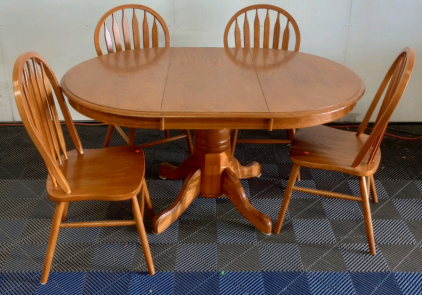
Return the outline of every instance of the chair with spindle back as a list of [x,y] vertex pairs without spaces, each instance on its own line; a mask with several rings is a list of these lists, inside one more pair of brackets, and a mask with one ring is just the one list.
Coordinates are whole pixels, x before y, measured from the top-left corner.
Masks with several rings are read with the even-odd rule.
[[[159,32],[157,22],[159,23],[164,34],[164,47],[170,47],[170,36],[168,28],[164,20],[157,12],[150,8],[142,5],[132,4],[126,4],[114,8],[106,12],[101,18],[97,24],[94,35],[94,42],[97,55],[100,56],[104,54],[100,43],[101,30],[103,32],[107,53],[119,52],[124,50],[141,49],[141,38],[139,22],[136,12],[138,10],[143,11],[142,32],[142,48],[159,48]],[[170,137],[168,130],[165,130],[165,139],[155,141],[140,145],[140,147],[148,147],[168,142],[186,138],[189,151],[191,155],[193,150],[191,135],[189,130],[184,130],[185,135]],[[118,132],[129,145],[134,145],[135,137],[135,128],[129,128],[129,138],[119,126],[115,125],[109,125],[104,145],[104,147],[108,147],[112,136],[113,131],[115,128]],[[121,31],[116,20],[115,13],[121,11],[122,13]],[[129,10],[132,14],[132,35],[130,31],[128,20],[126,16]],[[148,15],[153,16],[153,24],[150,38],[150,33],[148,19]],[[114,41],[112,40],[111,35],[106,23],[111,16],[111,29]],[[122,31],[123,43],[121,38]]]
[[[20,116],[28,133],[39,151],[47,167],[49,175],[47,179],[47,191],[49,199],[57,203],[53,219],[41,281],[42,285],[47,282],[60,228],[117,226],[136,225],[149,271],[152,276],[155,272],[151,254],[142,217],[145,204],[152,219],[153,212],[144,177],[145,171],[145,161],[143,151],[137,147],[125,146],[102,149],[93,149],[83,150],[82,146],[56,77],[50,67],[40,55],[34,52],[29,52],[22,55],[16,60],[13,71],[13,84],[15,97]],[[111,221],[71,222],[65,223],[69,202],[85,200],[110,201],[119,201],[130,200],[135,220]],[[72,140],[76,150],[66,151],[66,146],[55,102],[54,95],[59,105]],[[140,207],[138,201],[138,194],[140,194]]]
[[[290,32],[290,25],[292,26],[295,34],[295,42],[293,50],[297,52],[300,47],[300,33],[298,25],[292,16],[283,9],[276,6],[263,4],[249,6],[240,10],[231,18],[226,26],[224,33],[224,47],[229,47],[229,33],[234,23],[234,43],[236,48],[249,48],[252,46],[251,41],[251,32],[247,14],[250,11],[255,11],[255,18],[253,24],[253,48],[268,48],[285,50],[289,50]],[[238,134],[238,130],[234,129],[232,135],[232,154],[234,155],[236,143],[281,144],[286,144],[290,143],[295,130],[293,129],[288,130],[289,140],[275,140],[247,139],[237,139]],[[277,15],[273,30],[272,46],[270,46],[270,11],[275,11]],[[263,40],[261,41],[261,28],[258,12],[260,10],[266,10],[266,16],[264,22]],[[280,43],[281,31],[280,15],[286,18],[286,23],[284,27],[282,38]],[[241,31],[238,24],[238,18],[243,16],[243,43],[242,45]]]
[[[285,192],[278,219],[274,231],[277,235],[280,232],[293,190],[318,195],[362,202],[362,207],[370,253],[375,256],[376,251],[369,200],[369,194],[372,193],[372,202],[377,203],[377,198],[374,179],[373,175],[377,170],[381,160],[380,146],[390,118],[404,92],[413,69],[415,58],[415,50],[406,47],[398,56],[388,71],[365,116],[356,134],[352,132],[321,126],[299,129],[293,137],[290,149],[290,156],[293,166]],[[300,166],[311,168],[336,171],[353,175],[358,177],[361,197],[352,196],[334,192],[294,186],[297,174]],[[363,134],[385,90],[384,98],[370,135]]]

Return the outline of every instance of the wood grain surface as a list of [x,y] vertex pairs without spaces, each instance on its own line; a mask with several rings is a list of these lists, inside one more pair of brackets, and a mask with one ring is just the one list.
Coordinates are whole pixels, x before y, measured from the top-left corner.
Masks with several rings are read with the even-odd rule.
[[165,129],[206,129],[215,128],[276,129],[314,126],[335,120],[347,114],[364,93],[365,87],[363,81],[351,70],[333,61],[303,53],[272,49],[236,48],[150,48],[114,53],[91,59],[76,66],[68,71],[62,79],[61,85],[72,106],[82,114],[100,121],[130,127]]

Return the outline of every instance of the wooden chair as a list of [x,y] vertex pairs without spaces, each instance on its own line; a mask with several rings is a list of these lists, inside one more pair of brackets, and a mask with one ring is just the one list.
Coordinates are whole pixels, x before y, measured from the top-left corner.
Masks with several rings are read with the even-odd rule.
[[[290,149],[290,157],[293,162],[293,166],[285,192],[283,201],[274,231],[275,235],[279,233],[286,213],[293,190],[330,197],[362,202],[362,206],[370,252],[372,256],[376,254],[369,200],[369,195],[371,191],[373,203],[378,203],[373,174],[377,171],[381,158],[380,146],[390,118],[400,99],[406,87],[413,69],[415,58],[415,50],[406,47],[400,54],[389,69],[364,118],[356,134],[346,131],[323,126],[304,128],[297,131],[293,138]],[[294,186],[297,174],[300,166],[312,168],[337,171],[358,176],[361,197],[352,196],[333,192]],[[385,89],[387,89],[373,128],[370,135],[363,134],[374,111],[383,94]]]
[[[290,23],[293,28],[295,33],[295,40],[294,51],[299,51],[300,45],[300,33],[298,25],[292,16],[286,11],[276,6],[270,5],[260,4],[246,7],[240,10],[231,18],[226,26],[224,33],[224,46],[228,48],[228,36],[231,28],[234,24],[234,32],[235,48],[242,48],[240,47],[251,48],[251,32],[247,14],[248,11],[256,11],[253,26],[253,48],[267,48],[288,50],[290,37]],[[236,128],[232,134],[232,140],[231,144],[232,148],[232,155],[234,155],[236,143],[248,143],[271,144],[289,144],[296,129],[289,129],[288,131],[289,140],[273,140],[251,139],[237,139],[238,131]],[[272,44],[270,47],[270,11],[275,11],[277,15],[273,30],[273,35]],[[258,10],[266,10],[266,16],[264,22],[263,42],[261,40],[261,35],[260,22],[258,14]],[[283,33],[282,38],[280,43],[281,31],[280,15],[286,17],[286,22]],[[241,32],[238,23],[238,18],[243,14],[243,45],[242,43]]]
[[[145,170],[144,155],[141,149],[131,146],[124,146],[105,149],[83,149],[56,77],[50,67],[40,55],[31,51],[21,56],[16,60],[13,71],[13,84],[16,102],[22,120],[26,129],[45,162],[49,175],[47,179],[47,191],[49,199],[57,203],[53,219],[41,281],[42,285],[47,282],[60,228],[117,226],[136,225],[149,271],[152,276],[155,272],[141,212],[146,204],[150,218],[154,216],[144,176]],[[113,221],[65,222],[69,202],[85,200],[112,201],[130,200],[135,220]],[[66,151],[66,146],[53,95],[55,95],[65,119],[66,124],[76,150]],[[140,192],[141,209],[137,196]]]
[[[96,51],[98,56],[103,55],[100,42],[101,30],[104,36],[107,53],[119,52],[124,50],[141,49],[141,37],[139,23],[136,11],[139,10],[143,11],[142,32],[142,44],[143,48],[158,48],[159,46],[159,33],[157,23],[159,23],[164,34],[164,47],[170,47],[170,36],[168,28],[164,20],[157,12],[150,8],[142,5],[132,4],[127,4],[116,7],[106,12],[99,21],[96,27],[94,35],[94,42]],[[170,137],[168,130],[164,130],[165,134],[165,139],[159,140],[142,145],[139,147],[147,147],[181,139],[186,138],[189,151],[191,155],[193,150],[191,135],[189,130],[184,130],[185,135]],[[112,136],[113,131],[115,128],[118,132],[129,145],[134,145],[135,137],[135,128],[129,128],[129,138],[119,126],[115,125],[109,125],[104,145],[104,147],[108,147]],[[116,20],[115,13],[119,11],[122,13],[121,32]],[[132,35],[129,28],[129,23],[126,16],[130,9],[132,16]],[[151,37],[149,31],[148,15],[152,15],[153,19],[153,23]],[[111,16],[111,27],[113,34],[114,44],[106,23]],[[123,41],[121,38],[122,31]]]

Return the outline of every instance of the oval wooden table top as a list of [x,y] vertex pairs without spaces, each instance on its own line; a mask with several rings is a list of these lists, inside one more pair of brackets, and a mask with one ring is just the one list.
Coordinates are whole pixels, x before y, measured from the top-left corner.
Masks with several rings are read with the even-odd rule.
[[215,129],[219,128],[246,129],[282,129],[314,126],[332,121],[342,117],[351,111],[365,91],[364,83],[353,71],[331,60],[303,53],[270,49],[218,48],[152,48],[119,52],[96,57],[79,64],[68,71],[61,80],[61,86],[71,105],[78,111],[88,117],[104,122],[127,127],[165,129]]

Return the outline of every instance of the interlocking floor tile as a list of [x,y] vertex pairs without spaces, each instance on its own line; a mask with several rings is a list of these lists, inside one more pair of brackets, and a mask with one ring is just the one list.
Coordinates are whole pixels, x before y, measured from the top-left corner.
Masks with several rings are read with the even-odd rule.
[[320,295],[350,294],[355,294],[355,289],[351,279],[348,273],[330,272],[308,272],[307,277],[310,289],[313,295],[322,294]]
[[[199,197],[194,200],[186,210],[180,217],[180,219],[191,220],[207,219],[214,220],[216,219],[216,201],[217,200],[208,198]],[[190,221],[193,222],[195,221]]]
[[340,243],[367,243],[367,237],[366,232],[365,225],[363,220],[330,220],[330,223],[337,242]]
[[[153,258],[154,266],[157,272],[174,272],[176,267],[177,244],[151,244],[150,247],[151,253]],[[147,272],[148,270],[141,245],[137,242],[132,266],[132,270],[138,272]]]
[[324,219],[293,219],[293,225],[297,240],[299,243],[322,244],[330,244],[335,243],[335,237],[330,224],[328,220]]
[[378,244],[417,244],[411,233],[408,229],[407,226],[403,220],[373,220],[373,224],[375,239]]
[[48,219],[52,220],[55,211],[56,203],[55,203],[48,199],[43,197],[38,200],[38,201],[33,212],[32,213],[30,217],[32,219]]
[[33,294],[38,286],[41,278],[41,272],[24,271],[26,272],[6,272],[0,273],[0,294],[10,295],[15,294]]
[[147,273],[132,273],[130,278],[130,282],[128,294],[132,295],[145,294],[152,294],[156,295],[163,294],[173,294],[174,272],[159,272],[152,276]]
[[178,238],[179,220],[177,220],[169,226],[166,230],[159,234],[153,234],[151,231],[147,232],[147,235],[149,243],[152,244],[158,243],[161,244],[169,244],[176,243]]
[[25,168],[19,178],[20,179],[46,180],[48,173],[47,169],[45,165],[41,165],[38,163],[29,163]]
[[332,272],[347,271],[347,268],[342,256],[340,250],[337,245],[325,244],[299,244],[298,246],[304,270],[309,271],[319,271]]
[[0,243],[9,243],[14,242],[17,240],[25,226],[27,222],[28,221],[22,220],[0,220]]
[[290,164],[292,163],[289,156],[289,152],[290,146],[284,145],[278,145],[274,152],[276,163],[283,164]]
[[132,270],[132,264],[136,247],[136,244],[132,243],[122,243],[118,244],[97,244],[94,250],[90,270],[93,271],[108,272],[106,271],[119,272],[126,272]]
[[217,243],[217,220],[196,220],[193,223],[192,220],[185,220],[181,219],[179,222],[178,241],[180,243]]
[[254,262],[260,260],[259,250],[257,245],[240,244],[217,244],[218,271],[230,272],[234,271],[257,272],[261,271],[261,265]]
[[208,294],[212,295],[215,294],[219,294],[219,276],[217,272],[176,272],[174,279],[174,291],[173,291],[175,295],[190,294]]
[[28,164],[24,163],[13,163],[1,164],[0,162],[0,179],[14,179],[12,180],[18,179],[20,175],[21,175],[25,168]]
[[353,195],[353,193],[349,185],[350,180],[342,179],[325,179],[321,180],[317,179],[319,180],[315,180],[315,185],[317,189],[336,192],[344,194]]
[[217,244],[181,244],[183,243],[177,245],[176,267],[176,271],[194,271],[198,272],[203,271],[217,271]]
[[420,270],[420,264],[422,260],[422,251],[419,245],[393,245],[381,244],[379,246],[388,265],[391,270],[404,272],[409,271],[416,272]]
[[107,209],[111,202],[99,201],[83,201],[79,202],[70,202],[67,215],[67,221],[71,222],[88,221],[96,221],[105,219],[107,213]]
[[127,294],[128,292],[131,274],[129,273],[122,273],[110,272],[106,273],[102,272],[91,272],[86,275],[81,295],[102,294]]
[[293,295],[294,294],[299,294],[310,295],[311,293],[308,282],[307,277],[305,272],[263,272],[262,274],[264,282],[265,293],[270,295],[285,294]]
[[34,156],[35,154],[39,154],[37,150],[32,148],[9,148],[7,149],[0,149],[0,163],[29,163]]
[[277,164],[261,164],[261,170],[262,176],[270,178],[274,178],[278,180],[279,178],[279,173],[278,169]]
[[[0,243],[0,272],[3,268],[4,264],[8,258],[11,252],[13,247],[16,244],[10,243]],[[0,273],[1,275],[1,271]]]
[[[23,244],[47,244],[49,239],[52,221],[48,219],[31,219],[26,222],[24,229],[16,243]],[[61,234],[59,233],[59,239]]]
[[[47,172],[42,158],[23,127],[0,127],[0,294],[417,294],[422,292],[422,202],[422,141],[408,141],[386,137],[381,146],[383,158],[375,179],[379,203],[370,203],[378,253],[374,256],[370,255],[360,202],[335,199],[294,191],[280,234],[265,235],[246,220],[226,197],[215,199],[197,198],[178,220],[160,234],[151,234],[152,221],[146,213],[144,221],[156,271],[156,276],[149,276],[136,226],[96,228],[65,228],[60,230],[49,281],[46,285],[40,285],[40,278],[55,207],[55,203],[48,199],[45,188]],[[275,226],[292,165],[288,152],[289,145],[238,144],[234,155],[242,165],[258,160],[262,169],[262,177],[240,180],[251,205],[269,216]],[[166,161],[178,166],[189,153],[184,139],[145,149],[147,182],[155,214],[169,207],[178,196],[184,180],[163,180],[158,177],[159,164]],[[71,203],[66,222],[133,219],[130,202],[117,202],[86,201]],[[296,182],[295,186],[321,189],[360,196],[358,177],[336,172],[301,167],[301,180]],[[102,148],[108,126],[77,126],[84,148]],[[272,131],[240,130],[238,138],[288,138],[285,130]],[[137,144],[164,138],[163,131],[136,129]],[[405,130],[422,135],[422,125],[394,124],[389,132],[409,137]],[[116,130],[111,141],[111,146],[126,145]],[[74,149],[67,128],[63,126],[67,147]],[[184,134],[181,130],[171,130],[171,135]]]
[[422,289],[422,273],[420,272],[402,272],[400,273],[395,273],[394,276],[401,290],[403,295],[420,294]]
[[380,272],[389,271],[389,268],[387,264],[379,247],[376,246],[377,255],[371,255],[369,252],[369,247],[367,243],[365,244],[340,244],[339,247],[343,256],[343,258],[347,266],[349,271],[360,272]]
[[[97,241],[99,236],[102,229],[111,229],[106,227],[104,228],[61,228],[59,234],[57,243],[92,243]],[[101,240],[102,243],[106,243],[106,241]],[[120,242],[125,241],[127,242],[127,240],[120,240]],[[128,228],[126,227],[120,227],[123,228]],[[114,229],[115,227],[111,227]]]
[[405,220],[422,220],[422,198],[421,200],[407,199],[396,199],[398,200],[393,200],[392,202],[400,214],[401,217]]
[[218,243],[231,244],[254,244],[257,240],[255,232],[255,227],[250,223],[246,220],[219,220],[217,224],[217,235]]
[[39,284],[39,285],[35,293],[36,295],[47,294],[61,294],[78,295],[81,293],[83,285],[85,280],[86,274],[82,272],[72,272],[68,273],[56,272],[51,272],[49,276],[48,282],[44,285]]
[[356,290],[357,294],[361,294],[394,295],[401,295],[402,293],[394,277],[394,274],[389,272],[351,272],[350,275]]
[[28,219],[33,213],[38,203],[38,198],[8,198],[6,199],[0,200],[0,219]]
[[374,173],[374,178],[377,180],[410,180],[410,178],[406,173],[401,166],[394,165],[390,164],[388,165],[384,165],[381,163],[379,168],[375,174]]
[[220,274],[219,281],[219,290],[220,294],[239,294],[237,295],[252,294],[261,295],[265,294],[263,282],[262,274],[258,272],[227,272],[223,274]]
[[46,190],[46,181],[44,180],[19,180],[14,183],[14,185],[6,197],[9,198],[38,198],[43,196],[47,197]]
[[326,212],[324,208],[320,199],[292,199],[289,204],[289,210],[288,208],[290,218],[295,219],[326,219],[327,217]]
[[361,220],[363,219],[363,215],[359,207],[357,202],[348,200],[330,198],[326,197],[321,201],[327,215],[327,219],[334,219]]
[[167,180],[165,181],[152,179],[147,181],[147,184],[150,195],[151,200],[158,199],[170,199],[175,200],[182,187],[183,181],[179,180]]
[[298,271],[303,270],[303,266],[301,258],[297,244],[293,243],[263,243],[259,245],[260,259],[263,271]]
[[[274,224],[276,220],[277,220],[282,202],[282,198],[276,199],[271,198],[269,199],[264,199],[260,198],[258,199],[254,199],[250,200],[250,202],[254,208],[270,217],[273,220]],[[288,212],[287,214],[286,213],[288,219],[289,217]]]
[[386,191],[390,198],[394,197],[396,199],[422,199],[421,192],[416,185],[415,182],[408,180],[399,180],[394,179],[396,180],[381,180],[381,182]]
[[47,247],[47,245],[39,244],[32,245],[30,244],[24,244],[22,245],[16,244],[11,248],[11,252],[4,264],[1,270],[6,272],[17,271],[41,271],[44,263],[44,259]]
[[217,219],[222,220],[231,220],[236,219],[243,220],[245,219],[241,213],[236,209],[229,199],[225,197],[221,197],[216,200],[216,211]]
[[6,197],[9,193],[13,187],[16,181],[17,180],[11,179],[13,180],[1,179],[0,180],[0,199]]
[[343,180],[346,178],[345,174],[340,172],[327,170],[313,169],[311,169],[312,176],[314,180]]
[[279,234],[276,234],[272,233],[269,235],[267,235],[261,232],[257,229],[255,229],[256,234],[258,242],[261,243],[296,243],[296,237],[294,232],[293,225],[290,220],[286,219],[285,219]]
[[422,241],[422,220],[407,220],[405,222],[408,228],[411,232],[416,241],[419,243]]
[[[306,193],[298,191],[293,191],[292,194],[292,199],[319,199],[320,197],[318,195]],[[300,180],[302,181],[297,181],[295,184],[295,186],[307,188],[316,189],[315,181],[313,180]],[[282,181],[284,187],[287,186],[287,181],[285,182]]]
[[65,272],[79,272],[88,271],[90,268],[94,251],[96,245],[91,243],[61,243],[57,244],[53,260],[52,267],[52,271]]
[[250,196],[253,198],[266,198],[264,199],[273,198],[280,198],[284,195],[284,191],[285,187],[280,180],[263,176],[259,178],[252,178],[248,180],[249,186]]
[[[394,220],[400,220],[402,219],[399,212],[394,204],[394,202],[398,200],[393,199],[391,200],[378,200],[378,203],[374,203],[370,200],[370,205],[372,216],[373,219]],[[362,211],[362,205],[360,202],[356,204],[361,208]]]
[[271,146],[269,146],[264,149],[263,149],[261,144],[261,148],[257,149],[247,148],[249,149],[244,149],[244,157],[247,163],[249,163],[255,161],[261,164],[272,164],[276,163],[274,153],[274,151]]

